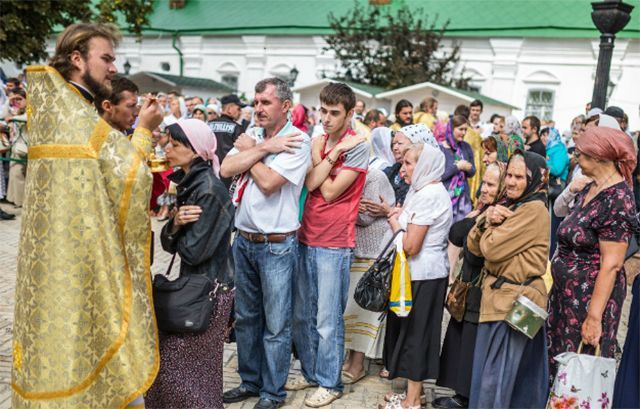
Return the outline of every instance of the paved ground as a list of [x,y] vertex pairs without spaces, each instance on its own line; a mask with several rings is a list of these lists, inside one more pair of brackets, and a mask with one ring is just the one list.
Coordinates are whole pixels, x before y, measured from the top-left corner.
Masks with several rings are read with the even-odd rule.
[[[0,221],[0,409],[10,409],[10,388],[12,320],[13,315],[16,261],[20,221],[19,217],[12,221]],[[347,386],[344,397],[333,404],[331,409],[343,409],[376,408],[378,403],[382,401],[383,395],[393,389],[398,392],[402,390],[404,385],[400,382],[392,382],[380,379],[377,375],[380,367],[372,363],[369,368],[371,375],[354,386]],[[224,363],[224,379],[225,389],[239,385],[239,377],[236,372],[237,364],[235,344],[225,346]],[[428,403],[436,397],[453,394],[450,390],[437,387],[431,382],[426,382],[425,391]],[[169,261],[169,256],[158,247],[155,252],[156,260],[152,270],[156,273],[165,271]],[[290,394],[286,402],[285,408],[305,408],[303,402],[306,391]],[[626,324],[628,320],[629,296],[625,305],[619,337],[622,344],[626,333]],[[252,408],[257,400],[253,399],[240,404],[229,405],[227,409],[243,409]],[[11,206],[2,205],[3,209],[13,213],[20,213]],[[298,366],[294,365],[291,371],[293,375],[299,374]],[[154,221],[154,231],[158,231],[161,225]],[[160,240],[156,240],[157,247]]]

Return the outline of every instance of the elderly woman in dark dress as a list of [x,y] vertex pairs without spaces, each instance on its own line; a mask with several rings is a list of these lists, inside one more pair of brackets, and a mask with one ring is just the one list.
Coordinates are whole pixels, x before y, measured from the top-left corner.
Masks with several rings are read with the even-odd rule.
[[629,239],[637,228],[634,197],[632,189],[632,172],[636,165],[636,155],[631,139],[623,132],[609,128],[595,127],[587,130],[576,143],[576,153],[582,173],[594,180],[576,196],[574,207],[558,228],[558,249],[552,261],[552,272],[554,283],[550,296],[547,329],[550,365],[553,375],[557,369],[553,357],[563,352],[576,351],[580,343],[601,347],[601,356],[611,358],[619,349],[616,338],[622,307],[626,293],[626,280],[623,265]]
[[468,292],[465,307],[465,312],[461,322],[452,317],[448,325],[440,358],[440,371],[436,384],[453,389],[457,393],[452,397],[441,397],[434,400],[431,404],[437,408],[460,408],[467,407],[470,389],[473,358],[478,324],[481,292],[479,288],[481,279],[481,271],[484,264],[484,259],[468,251],[466,244],[467,236],[475,224],[477,219],[489,206],[494,204],[503,197],[505,189],[504,178],[507,165],[503,162],[498,161],[490,164],[486,169],[480,189],[478,208],[473,211],[464,219],[453,224],[449,234],[450,245],[454,245],[463,248],[463,262],[460,277],[462,281],[472,284],[476,287]]
[[160,368],[157,378],[145,398],[146,408],[222,408],[222,360],[225,330],[229,319],[233,299],[230,239],[234,210],[227,190],[218,177],[219,164],[216,155],[216,138],[206,123],[196,119],[186,119],[169,126],[170,141],[166,148],[166,157],[170,164],[182,168],[169,177],[177,184],[177,212],[162,229],[161,239],[163,248],[168,252],[179,254],[181,259],[180,274],[204,274],[219,284],[208,327],[205,332],[196,334],[180,333],[160,333]]
[[509,161],[505,178],[506,192],[505,199],[487,209],[478,220],[467,237],[467,249],[474,254],[484,258],[485,276],[482,283],[482,296],[473,362],[469,408],[544,408],[548,395],[548,371],[546,359],[546,339],[542,327],[532,339],[510,327],[505,320],[516,298],[521,294],[543,310],[547,308],[547,294],[542,277],[545,273],[548,258],[550,223],[546,193],[548,174],[545,158],[535,153],[516,151]]

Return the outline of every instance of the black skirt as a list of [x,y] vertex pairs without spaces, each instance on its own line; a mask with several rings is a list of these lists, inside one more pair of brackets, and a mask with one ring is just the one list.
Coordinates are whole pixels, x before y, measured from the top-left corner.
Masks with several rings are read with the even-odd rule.
[[453,389],[456,393],[468,398],[470,393],[473,360],[478,324],[465,321],[459,322],[452,318],[449,322],[443,345],[442,352],[440,358],[440,371],[436,385]]
[[399,377],[418,382],[425,380],[437,378],[439,371],[439,356],[441,332],[445,296],[447,287],[447,277],[443,279],[415,281],[411,282],[412,287],[413,305],[408,317],[402,318],[397,317],[392,311],[388,311],[384,350],[384,362],[392,380]]

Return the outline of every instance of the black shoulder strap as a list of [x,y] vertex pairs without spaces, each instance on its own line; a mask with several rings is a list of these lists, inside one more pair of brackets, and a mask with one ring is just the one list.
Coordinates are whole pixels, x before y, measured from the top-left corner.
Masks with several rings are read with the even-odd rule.
[[405,230],[401,229],[394,233],[394,234],[385,247],[379,255],[376,260],[376,262],[380,262],[381,260],[388,251],[388,250],[395,240],[399,233],[404,232],[404,231]]
[[165,276],[169,276],[177,254],[177,252],[173,254],[171,261],[165,274]]

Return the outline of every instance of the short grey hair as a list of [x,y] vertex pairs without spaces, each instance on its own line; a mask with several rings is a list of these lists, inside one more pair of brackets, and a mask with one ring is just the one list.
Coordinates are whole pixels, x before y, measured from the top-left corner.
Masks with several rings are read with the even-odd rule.
[[255,87],[255,92],[260,93],[265,92],[268,85],[273,85],[275,88],[277,97],[283,102],[287,100],[293,102],[293,94],[289,86],[285,81],[281,79],[276,77],[264,79],[258,82]]

